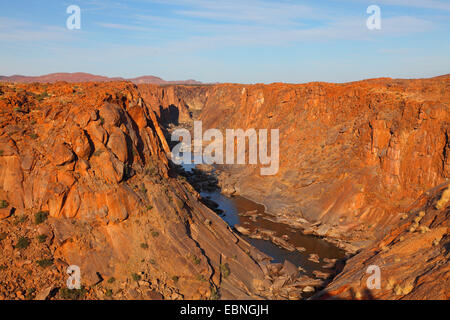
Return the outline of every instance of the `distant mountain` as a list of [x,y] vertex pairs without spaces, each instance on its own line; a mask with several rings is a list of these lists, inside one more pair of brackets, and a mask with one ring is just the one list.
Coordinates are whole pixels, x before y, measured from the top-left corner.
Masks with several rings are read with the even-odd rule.
[[7,82],[34,83],[32,82],[51,83],[59,81],[63,81],[72,83],[77,82],[98,82],[121,81],[130,81],[136,84],[159,84],[157,85],[166,84],[202,84],[200,81],[193,80],[167,81],[155,76],[144,76],[128,79],[120,77],[109,77],[78,72],[80,73],[55,73],[39,76],[26,76],[20,75],[4,76],[0,76],[0,81]]

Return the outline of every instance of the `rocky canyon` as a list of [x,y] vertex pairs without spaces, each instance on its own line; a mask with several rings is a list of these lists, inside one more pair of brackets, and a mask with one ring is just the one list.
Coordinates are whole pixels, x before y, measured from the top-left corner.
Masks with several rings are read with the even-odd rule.
[[[102,82],[0,83],[0,299],[385,299],[448,299],[450,295],[449,234],[450,193],[450,75],[432,78],[407,80],[384,78],[341,84],[315,82],[304,84],[145,84],[122,81]],[[193,120],[202,121],[204,129],[279,129],[279,172],[271,176],[261,176],[259,165],[229,165],[199,166],[190,174],[172,162],[170,133],[177,127],[192,129]],[[204,191],[210,187],[226,197],[246,199],[261,206],[266,220],[286,227],[291,234],[277,234],[272,230],[256,230],[244,225],[230,225]],[[308,272],[288,259],[278,262],[251,241],[258,237],[290,252],[304,250],[291,241],[296,235],[327,243],[342,254],[334,259],[311,254],[307,263],[323,262],[329,265]],[[67,290],[67,268],[72,265],[80,266],[82,287],[76,290]],[[368,266],[380,267],[380,287],[373,289],[367,288]],[[245,210],[239,214],[251,217],[253,210]]]

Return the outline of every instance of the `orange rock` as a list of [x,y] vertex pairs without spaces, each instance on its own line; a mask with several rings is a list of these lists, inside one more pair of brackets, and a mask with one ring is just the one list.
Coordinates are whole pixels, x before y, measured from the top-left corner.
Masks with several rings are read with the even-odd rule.
[[66,144],[62,143],[58,143],[51,149],[53,150],[49,150],[48,157],[49,157],[51,162],[57,166],[60,166],[71,163],[75,158],[74,154],[72,151]]
[[121,129],[114,127],[111,131],[107,146],[121,162],[126,163],[128,159],[128,148],[125,136]]

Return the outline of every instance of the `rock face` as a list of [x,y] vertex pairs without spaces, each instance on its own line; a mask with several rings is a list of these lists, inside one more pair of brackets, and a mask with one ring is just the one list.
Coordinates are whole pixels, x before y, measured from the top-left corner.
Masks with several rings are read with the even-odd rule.
[[[82,283],[86,288],[83,297],[93,299],[114,297],[132,299],[162,297],[167,299],[248,298],[262,297],[254,288],[254,280],[264,280],[264,273],[260,264],[266,257],[229,230],[228,226],[214,213],[198,201],[198,194],[170,168],[167,156],[168,146],[153,110],[144,102],[136,86],[130,83],[118,82],[114,83],[89,83],[73,85],[64,83],[22,85],[0,84],[0,249],[2,253],[0,260],[0,298],[12,299],[35,298],[64,298],[69,294],[64,290],[67,277],[66,270],[69,265],[80,266]],[[227,275],[223,276],[221,271],[223,264],[227,264]]]
[[[218,184],[229,193],[240,194],[263,204],[281,221],[300,228],[306,233],[314,233],[336,243],[350,252],[358,254],[348,261],[344,270],[321,297],[356,298],[403,298],[422,299],[431,298],[448,299],[450,283],[448,276],[448,203],[443,200],[439,210],[431,205],[440,195],[440,187],[450,179],[450,143],[448,138],[450,131],[450,75],[430,79],[410,80],[377,79],[344,84],[314,83],[299,85],[280,84],[264,85],[248,85],[226,84],[199,88],[173,87],[177,97],[196,119],[203,120],[203,128],[280,129],[280,171],[274,176],[261,176],[259,166],[222,166]],[[380,265],[383,279],[382,291],[368,292],[363,290],[367,266],[373,263]],[[423,211],[424,225],[418,225],[413,233],[406,231],[413,216]],[[407,212],[408,220],[402,220]],[[160,92],[153,97],[162,97]]]
[[[341,244],[354,251],[365,246],[387,232],[399,219],[401,213],[425,191],[446,181],[450,176],[450,147],[448,139],[449,131],[450,76],[419,80],[377,79],[345,84],[312,83],[301,85],[278,84],[266,85],[240,85],[228,84],[212,86],[186,93],[186,89],[174,89],[188,106],[192,96],[198,95],[197,100],[205,103],[198,118],[203,121],[203,128],[280,129],[280,169],[275,176],[261,176],[258,166],[239,166],[225,167],[220,183],[224,189],[229,189],[262,203],[283,221],[303,227],[307,231],[332,239],[338,239]],[[200,108],[197,101],[194,109]]]
[[[449,249],[449,211],[450,206],[449,197],[445,198],[445,190],[450,193],[450,187],[447,183],[423,195],[410,209],[405,215],[405,219],[382,239],[347,261],[342,273],[323,291],[314,297],[318,299],[435,299],[448,300],[450,296],[450,265],[448,261],[450,256]],[[375,272],[368,270],[369,266],[379,266],[380,274],[379,288],[374,288],[370,278]],[[438,204],[443,198],[445,202],[445,206],[441,208]]]
[[197,116],[202,110],[205,104],[212,86],[184,86],[180,85],[176,86],[168,86],[162,87],[154,85],[139,85],[138,87],[144,100],[150,105],[151,105],[157,116],[159,121],[166,125],[171,124],[187,123],[192,121],[192,118]]

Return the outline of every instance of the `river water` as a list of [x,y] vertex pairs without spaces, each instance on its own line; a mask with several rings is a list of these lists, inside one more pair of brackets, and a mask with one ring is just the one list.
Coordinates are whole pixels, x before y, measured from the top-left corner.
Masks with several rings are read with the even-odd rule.
[[[221,217],[232,227],[239,225],[253,231],[257,229],[262,230],[268,230],[274,233],[274,235],[280,238],[284,238],[292,246],[300,249],[291,251],[276,245],[271,240],[256,239],[243,235],[243,238],[264,253],[273,258],[272,262],[281,263],[288,260],[298,267],[303,268],[306,274],[313,276],[312,272],[316,270],[324,272],[331,272],[326,266],[328,263],[322,259],[342,259],[345,255],[344,251],[316,236],[303,234],[300,230],[293,228],[286,224],[273,221],[273,217],[265,211],[265,207],[262,205],[240,196],[224,196],[219,190],[210,192],[200,192],[201,196],[215,202],[223,213]],[[190,171],[196,166],[192,164],[181,165],[185,171]],[[314,262],[309,260],[311,254],[315,254],[319,256],[319,262]]]
[[[201,192],[201,195],[213,201],[219,205],[219,209],[223,210],[222,218],[232,227],[239,225],[253,231],[257,229],[262,230],[270,230],[278,237],[285,237],[288,243],[298,248],[303,248],[302,251],[297,250],[291,251],[278,246],[271,241],[262,239],[256,239],[243,235],[243,238],[261,251],[273,258],[272,262],[283,263],[285,259],[298,266],[302,267],[308,275],[312,275],[313,270],[317,270],[325,272],[330,272],[330,270],[323,267],[328,264],[322,259],[338,259],[342,258],[346,255],[342,250],[320,238],[312,235],[304,235],[300,230],[291,228],[289,225],[272,221],[272,216],[265,212],[264,206],[240,196],[226,196],[218,192]],[[317,254],[320,258],[318,263],[309,260],[310,254]],[[258,214],[246,215],[245,213],[250,211]]]

